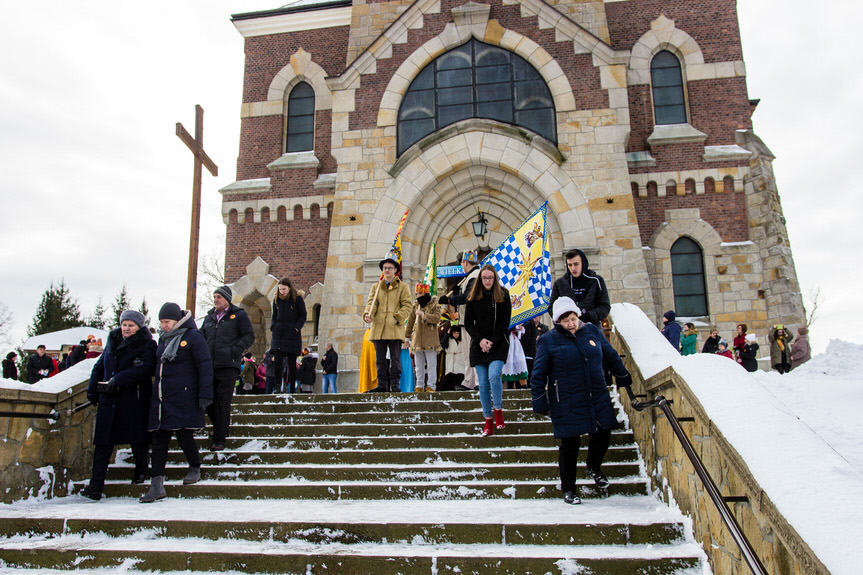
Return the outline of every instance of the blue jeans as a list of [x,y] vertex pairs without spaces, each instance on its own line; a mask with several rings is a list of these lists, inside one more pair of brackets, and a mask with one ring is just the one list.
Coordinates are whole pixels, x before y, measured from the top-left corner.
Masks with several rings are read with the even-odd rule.
[[475,366],[479,389],[480,399],[484,418],[492,418],[492,408],[498,410],[502,408],[502,384],[501,375],[504,364],[503,360],[494,360],[487,364],[479,364]]
[[337,393],[337,374],[322,374],[322,393]]

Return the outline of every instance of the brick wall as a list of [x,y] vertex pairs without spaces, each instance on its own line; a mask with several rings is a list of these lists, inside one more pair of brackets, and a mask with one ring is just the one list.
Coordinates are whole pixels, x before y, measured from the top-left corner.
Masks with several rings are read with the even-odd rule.
[[312,55],[312,59],[324,69],[328,75],[336,75],[342,72],[345,66],[349,32],[348,25],[317,30],[300,31],[288,34],[282,34],[250,37],[245,39],[245,63],[243,93],[243,103],[267,100],[267,91],[273,79],[283,67],[290,63],[290,57],[300,48]]
[[614,2],[605,4],[609,31],[613,49],[628,50],[646,31],[650,30],[650,23],[662,14],[674,21],[676,27],[685,31],[696,40],[703,51],[706,63],[743,59],[736,5],[736,0],[633,0],[626,2]]
[[[519,5],[503,6],[498,2],[492,2],[489,18],[498,20],[503,27],[518,32],[542,45],[560,65],[572,85],[578,110],[604,109],[609,107],[607,91],[601,88],[599,70],[593,66],[592,55],[574,54],[571,41],[556,42],[553,29],[538,30],[536,16],[522,17]],[[393,45],[391,58],[379,60],[376,67],[376,74],[362,77],[361,86],[356,95],[356,111],[350,114],[350,130],[375,127],[377,120],[377,113],[383,93],[396,69],[420,46],[430,39],[440,34],[444,26],[451,21],[450,9],[462,3],[442,1],[441,14],[424,15],[424,28],[409,30],[407,43]]]
[[[665,219],[665,209],[699,208],[702,219],[714,227],[725,242],[749,241],[749,229],[746,208],[745,191],[729,192],[722,192],[722,181],[716,183],[716,191],[698,195],[691,193],[682,196],[672,195],[658,198],[655,194],[642,197],[634,195],[634,199],[642,245],[647,245],[656,229]],[[664,187],[665,182],[657,182],[659,186]]]
[[[270,274],[278,278],[286,276],[291,278],[298,289],[303,289],[308,293],[310,286],[317,282],[323,283],[326,265],[326,247],[329,241],[331,218],[325,206],[321,219],[321,208],[313,206],[310,219],[296,219],[290,222],[271,212],[269,221],[237,223],[237,216],[232,214],[227,227],[225,276],[228,283],[234,282],[244,275],[246,266],[258,256],[265,260],[270,266]],[[303,212],[299,209],[300,218]]]

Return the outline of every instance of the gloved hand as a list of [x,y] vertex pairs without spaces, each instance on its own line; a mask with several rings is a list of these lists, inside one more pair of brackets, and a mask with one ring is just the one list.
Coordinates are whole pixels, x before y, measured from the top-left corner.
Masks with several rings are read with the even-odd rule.
[[87,397],[88,401],[94,406],[98,406],[98,394],[88,394]]
[[596,314],[591,311],[583,311],[579,318],[580,318],[582,322],[587,323],[596,323]]
[[440,305],[448,305],[449,300],[448,299],[447,295],[443,295],[439,297],[438,301]]
[[206,408],[210,406],[212,403],[212,399],[203,398],[199,398],[199,404],[200,408],[206,410]]
[[626,374],[626,376],[615,376],[615,383],[618,388],[629,387],[632,385],[632,378],[630,374]]

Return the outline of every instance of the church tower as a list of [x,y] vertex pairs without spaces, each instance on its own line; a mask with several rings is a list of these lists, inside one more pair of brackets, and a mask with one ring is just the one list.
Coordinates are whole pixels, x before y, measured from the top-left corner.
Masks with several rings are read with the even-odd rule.
[[[586,251],[592,268],[604,276],[613,302],[634,302],[656,319],[668,308],[731,332],[738,321],[763,329],[772,322],[799,324],[803,317],[802,303],[772,171],[772,154],[753,132],[735,0],[716,0],[708,9],[678,0],[563,1],[523,0],[456,1],[438,0],[301,2],[283,8],[233,16],[233,22],[245,39],[246,59],[237,181],[223,189],[223,215],[227,224],[226,273],[245,307],[256,309],[264,343],[275,279],[286,275],[308,293],[306,340],[334,341],[347,372],[357,367],[364,326],[360,317],[370,285],[379,277],[378,261],[391,245],[401,215],[410,210],[402,235],[404,280],[419,281],[432,243],[436,245],[438,262],[451,262],[461,250],[496,246],[543,202],[548,202],[548,235],[554,276],[564,273],[563,254],[574,247]],[[478,239],[471,225],[481,211],[488,221],[488,234]]]

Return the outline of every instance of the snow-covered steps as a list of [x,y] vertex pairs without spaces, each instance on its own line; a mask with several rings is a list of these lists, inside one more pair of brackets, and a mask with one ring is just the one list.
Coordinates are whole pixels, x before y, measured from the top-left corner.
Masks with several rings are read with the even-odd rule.
[[626,574],[703,574],[698,545],[688,541],[682,516],[651,497],[613,497],[572,507],[556,501],[411,502],[290,502],[174,500],[167,504],[141,506],[131,499],[113,499],[94,505],[66,498],[37,505],[20,505],[16,514],[4,513],[0,555],[8,566],[61,569],[107,567],[157,571],[174,570],[291,573],[411,574],[476,573],[514,574],[545,573]]
[[210,452],[206,429],[200,435],[203,480],[194,485],[181,485],[187,463],[175,443],[169,455],[165,500],[143,506],[136,501],[148,486],[130,484],[132,465],[129,449],[121,449],[110,468],[104,498],[96,503],[78,496],[0,506],[0,572],[34,569],[41,574],[62,570],[192,572],[389,575],[394,574],[591,574],[710,575],[683,517],[650,495],[630,430],[615,430],[603,470],[612,483],[607,492],[599,491],[580,469],[579,492],[584,502],[576,507],[564,504],[558,485],[557,450],[548,420],[533,414],[527,391],[506,391],[504,405],[507,428],[485,438],[479,435],[483,415],[474,393],[237,396],[233,422],[225,451]]

